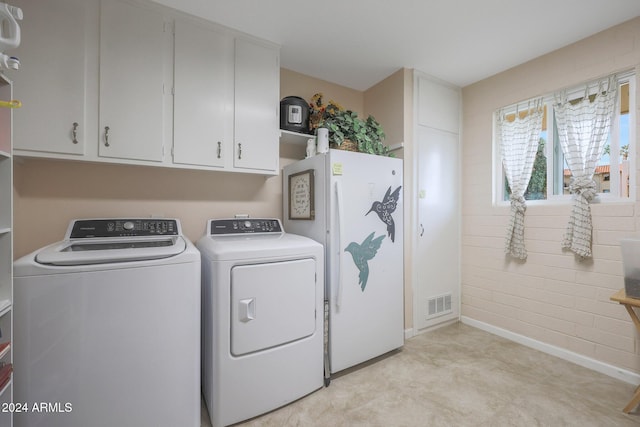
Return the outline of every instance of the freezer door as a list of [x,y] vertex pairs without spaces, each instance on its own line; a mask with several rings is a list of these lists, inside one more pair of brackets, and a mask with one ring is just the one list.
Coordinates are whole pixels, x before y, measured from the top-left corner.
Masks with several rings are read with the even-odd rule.
[[402,346],[404,341],[403,288],[403,229],[402,160],[380,156],[336,150],[331,150],[328,159],[329,238],[327,248],[328,275],[326,289],[330,303],[330,319],[329,346],[331,373],[337,372],[375,357]]

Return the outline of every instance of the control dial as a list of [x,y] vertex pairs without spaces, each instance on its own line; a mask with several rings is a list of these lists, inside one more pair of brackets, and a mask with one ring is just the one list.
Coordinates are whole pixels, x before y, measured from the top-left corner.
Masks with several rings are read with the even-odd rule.
[[130,221],[126,221],[123,225],[123,228],[126,230],[133,230],[135,226],[135,224],[134,223]]

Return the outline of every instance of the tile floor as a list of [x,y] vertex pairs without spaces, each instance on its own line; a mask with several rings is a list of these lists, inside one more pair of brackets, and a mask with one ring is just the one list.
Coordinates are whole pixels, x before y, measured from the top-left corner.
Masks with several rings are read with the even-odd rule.
[[[323,426],[339,427],[344,426],[493,426],[640,426],[640,412],[638,408],[628,416],[621,411],[633,394],[634,386],[466,325],[457,323],[407,340],[402,349],[333,378],[329,387],[321,389],[285,407],[237,425],[242,427]],[[208,415],[203,405],[202,427],[210,427]]]

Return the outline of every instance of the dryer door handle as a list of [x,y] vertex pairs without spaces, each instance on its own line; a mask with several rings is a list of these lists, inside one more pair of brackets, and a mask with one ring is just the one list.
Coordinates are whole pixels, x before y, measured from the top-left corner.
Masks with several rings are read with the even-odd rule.
[[248,322],[255,319],[255,298],[251,298],[247,299],[239,300],[239,320],[243,322]]

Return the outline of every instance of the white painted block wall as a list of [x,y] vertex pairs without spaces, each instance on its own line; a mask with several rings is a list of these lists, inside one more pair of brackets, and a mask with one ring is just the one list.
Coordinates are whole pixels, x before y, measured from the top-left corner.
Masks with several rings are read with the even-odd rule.
[[[624,307],[609,300],[610,296],[624,286],[619,239],[632,234],[640,235],[639,205],[637,199],[626,203],[593,205],[593,261],[579,262],[572,253],[562,251],[560,245],[570,210],[570,204],[542,205],[529,205],[526,212],[525,237],[528,259],[523,263],[506,259],[503,248],[510,207],[492,205],[492,115],[495,110],[506,105],[612,73],[640,66],[640,17],[625,23],[463,89],[462,258],[462,319],[507,331],[527,340],[534,340],[601,364],[640,374],[640,339]],[[640,134],[636,120],[636,136]]]

